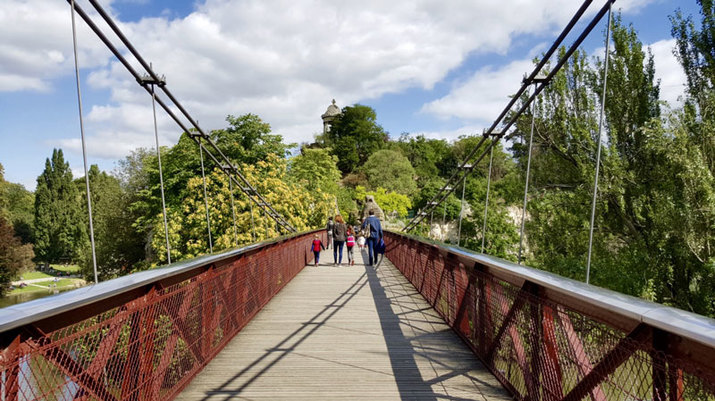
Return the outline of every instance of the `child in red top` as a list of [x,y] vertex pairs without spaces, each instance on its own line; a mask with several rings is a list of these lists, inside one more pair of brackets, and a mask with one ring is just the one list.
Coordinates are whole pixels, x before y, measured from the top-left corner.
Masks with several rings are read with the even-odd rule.
[[348,264],[350,265],[354,265],[353,248],[355,244],[355,240],[354,233],[352,227],[349,226],[347,229],[347,238],[346,243],[348,260]]
[[318,266],[319,262],[319,258],[321,249],[325,251],[325,248],[320,239],[319,235],[315,234],[313,242],[312,240],[311,250],[313,251],[314,255],[315,262],[315,266]]

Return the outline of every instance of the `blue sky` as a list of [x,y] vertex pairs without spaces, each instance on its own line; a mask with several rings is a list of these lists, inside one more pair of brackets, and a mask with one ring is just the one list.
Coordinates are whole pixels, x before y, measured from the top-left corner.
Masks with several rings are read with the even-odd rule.
[[[225,127],[225,115],[258,114],[290,142],[306,142],[323,128],[319,117],[334,97],[340,107],[360,102],[376,109],[380,124],[395,137],[404,132],[448,139],[479,132],[490,124],[518,86],[522,75],[530,70],[529,60],[549,45],[581,3],[573,0],[488,0],[443,2],[439,0],[338,2],[334,0],[297,1],[222,0],[115,0],[102,2],[147,60],[154,62],[157,71],[166,75],[169,87],[206,130]],[[69,7],[64,0],[4,0],[0,5],[0,156],[7,180],[21,183],[31,190],[53,148],[61,146],[76,176],[83,175],[71,36]],[[108,171],[134,148],[153,146],[151,101],[80,20],[79,35],[81,78],[89,160]],[[695,0],[618,0],[614,5],[622,10],[624,22],[633,24],[645,45],[652,45],[658,75],[662,80],[662,98],[674,104],[682,91],[683,75],[672,54],[669,16],[679,7],[687,14],[698,14]],[[176,125],[160,114],[160,140],[163,145],[174,144],[180,132]],[[583,47],[590,54],[603,47],[603,22]],[[603,0],[594,1],[584,22],[604,4]],[[87,10],[92,10],[85,0],[77,1]]]

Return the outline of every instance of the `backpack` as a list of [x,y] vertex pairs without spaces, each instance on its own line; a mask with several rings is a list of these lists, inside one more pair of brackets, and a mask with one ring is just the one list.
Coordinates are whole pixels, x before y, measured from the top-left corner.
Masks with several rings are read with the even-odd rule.
[[366,239],[371,237],[371,225],[368,221],[364,231],[364,236]]
[[353,235],[349,235],[347,238],[346,246],[349,247],[353,247],[355,244],[355,240]]
[[319,240],[314,240],[312,246],[312,251],[316,252],[320,252],[321,248],[321,241]]

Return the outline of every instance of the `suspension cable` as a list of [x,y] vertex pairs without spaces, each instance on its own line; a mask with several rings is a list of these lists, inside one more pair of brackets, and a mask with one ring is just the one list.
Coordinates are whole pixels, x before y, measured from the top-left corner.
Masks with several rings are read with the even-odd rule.
[[609,6],[605,54],[604,69],[604,79],[599,120],[599,127],[594,185],[593,195],[591,208],[589,238],[587,262],[586,277],[586,282],[588,285],[590,278],[590,271],[592,252],[593,237],[595,216],[596,204],[598,190],[599,172],[602,143],[603,119],[605,108],[607,82],[608,78],[610,37],[611,29],[611,8]]
[[463,179],[463,183],[462,187],[463,187],[460,206],[460,211],[458,227],[458,231],[457,246],[461,245],[460,244],[461,238],[461,230],[462,222],[464,211],[464,201],[466,185],[466,181],[467,175],[465,174]]
[[90,234],[90,239],[92,256],[94,279],[95,284],[98,283],[98,278],[96,254],[93,221],[91,196],[88,171],[87,162],[86,144],[83,121],[83,112],[78,59],[77,41],[74,5],[74,0],[71,0],[71,17],[74,59],[76,78],[76,85],[78,100],[79,118],[81,137],[85,179],[88,211]]
[[534,127],[535,123],[536,102],[533,102],[532,106],[532,110],[530,134],[528,146],[528,151],[527,166],[525,180],[525,184],[523,204],[520,228],[520,236],[518,256],[518,264],[522,263],[523,240],[525,223],[525,216],[527,207],[530,172],[530,168],[532,155]]
[[239,245],[238,238],[237,230],[236,215],[234,197],[234,196],[231,179],[228,180],[229,184],[229,189],[231,202],[231,206],[233,222],[234,235],[235,245],[237,246]]
[[485,243],[487,224],[487,219],[489,200],[490,188],[490,184],[492,172],[493,156],[493,146],[490,150],[490,157],[488,170],[487,181],[487,186],[485,202],[483,227],[482,234],[481,253],[484,253],[485,247]]
[[162,211],[166,245],[167,249],[167,261],[170,266],[171,262],[171,251],[168,228],[164,183],[163,178],[163,172],[161,158],[161,154],[158,136],[158,129],[156,112],[155,99],[156,98],[154,88],[155,83],[150,83],[151,89],[152,105],[154,129],[158,164],[159,170],[160,186],[162,205]]
[[[591,1],[586,0],[559,37],[532,72],[523,82],[522,86],[490,128],[484,133],[483,137],[467,156],[464,160],[460,168],[467,164],[475,155],[488,136],[494,135],[497,139],[490,144],[472,164],[476,165],[485,157],[487,152],[501,139],[510,140],[517,132],[507,133],[511,127],[531,104],[536,97],[548,84],[578,48],[610,8],[611,4],[617,0],[608,0],[559,60],[533,94],[527,98],[516,112],[510,114],[510,120],[504,124],[501,132],[495,134],[494,130],[511,109],[517,99],[521,98],[526,88],[534,82],[536,77],[558,46],[585,11]],[[432,199],[438,204],[443,203],[453,190],[451,185],[461,180],[463,175],[469,174],[473,170],[463,172],[458,169],[452,175],[445,185]],[[403,231],[408,232],[418,225],[426,214],[418,213],[406,226]]]
[[203,146],[200,139],[199,140],[200,159],[201,165],[201,169],[203,184],[204,199],[205,203],[206,213],[207,226],[209,245],[210,253],[214,253],[213,252],[210,216],[207,190],[205,174],[203,158]]
[[[203,130],[198,126],[198,122],[193,119],[164,84],[160,88],[188,120],[198,133],[193,133],[177,116],[167,104],[157,97],[156,101],[177,124],[185,132],[198,144],[197,136],[203,138],[212,149],[218,154],[218,158],[207,148],[205,148],[207,154],[218,166],[222,166],[219,158],[228,164],[230,169],[224,171],[239,187],[249,198],[253,202],[263,209],[269,209],[266,214],[289,232],[296,232],[295,228],[286,221],[265,199],[261,194],[257,193],[248,181]],[[149,91],[148,85],[144,83],[142,78],[124,56],[112,43],[103,32],[84,11],[79,5],[70,0],[67,0],[92,30],[125,68],[142,86],[145,90]],[[131,44],[104,9],[95,0],[89,0],[94,7],[117,36],[147,72],[152,79],[159,81],[158,77],[151,67],[141,56]]]
[[250,209],[251,224],[252,230],[252,239],[255,244],[256,241],[256,234],[254,217],[253,204],[253,203],[249,201]]

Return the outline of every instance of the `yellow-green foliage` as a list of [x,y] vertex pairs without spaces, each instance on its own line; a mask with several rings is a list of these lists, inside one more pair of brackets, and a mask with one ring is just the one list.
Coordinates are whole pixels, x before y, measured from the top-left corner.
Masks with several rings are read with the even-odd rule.
[[[238,166],[241,172],[274,209],[299,231],[320,227],[326,219],[333,206],[333,196],[319,190],[310,191],[301,184],[286,179],[287,161],[274,155],[269,155],[266,159],[250,165]],[[277,232],[275,221],[264,215],[261,209],[251,202],[232,182],[236,220],[236,228],[234,232],[233,215],[231,208],[231,195],[228,177],[219,170],[213,170],[206,178],[213,250],[218,251],[253,242],[252,216],[257,241],[275,237],[286,232]],[[202,177],[192,177],[187,184],[187,195],[179,208],[168,210],[169,237],[172,261],[195,257],[209,252],[209,247]],[[163,218],[160,213],[154,220],[154,233],[151,244],[160,264],[166,262],[166,244],[164,236]]]
[[356,198],[360,200],[364,199],[366,195],[372,195],[385,214],[389,216],[396,213],[398,217],[405,217],[412,206],[411,200],[408,196],[393,192],[387,192],[387,190],[379,186],[376,191],[367,192],[363,186],[357,186],[355,190]]

